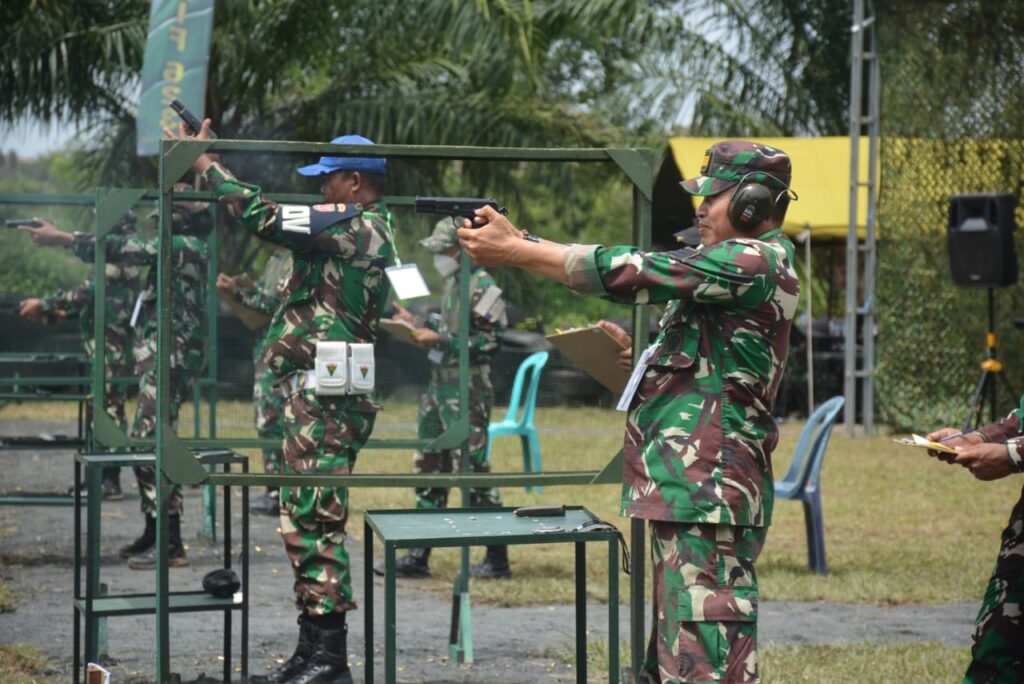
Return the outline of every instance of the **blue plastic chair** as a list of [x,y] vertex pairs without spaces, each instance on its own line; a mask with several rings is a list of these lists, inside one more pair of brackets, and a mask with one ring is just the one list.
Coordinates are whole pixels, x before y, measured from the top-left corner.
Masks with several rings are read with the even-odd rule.
[[788,471],[782,480],[775,482],[775,498],[800,500],[803,504],[808,547],[809,569],[821,575],[827,575],[821,496],[819,487],[821,466],[836,419],[844,404],[844,396],[835,396],[819,406],[810,417],[801,434]]
[[[516,435],[520,437],[522,448],[524,473],[541,472],[541,454],[534,419],[539,382],[542,370],[548,360],[549,355],[548,351],[534,352],[522,362],[517,370],[505,418],[500,422],[492,423],[488,426],[487,461],[490,462],[492,445],[495,437]],[[528,486],[526,490],[530,492],[532,488]]]

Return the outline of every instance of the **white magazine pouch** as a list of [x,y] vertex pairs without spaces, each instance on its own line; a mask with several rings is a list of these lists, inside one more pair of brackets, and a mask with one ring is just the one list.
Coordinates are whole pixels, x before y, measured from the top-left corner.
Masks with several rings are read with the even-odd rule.
[[348,373],[349,381],[348,385],[350,394],[367,394],[373,391],[375,384],[375,373],[374,348],[372,344],[364,343],[350,343],[349,348],[349,364]]
[[348,361],[348,343],[340,341],[318,341],[316,346],[315,371],[317,395],[343,395],[347,393]]

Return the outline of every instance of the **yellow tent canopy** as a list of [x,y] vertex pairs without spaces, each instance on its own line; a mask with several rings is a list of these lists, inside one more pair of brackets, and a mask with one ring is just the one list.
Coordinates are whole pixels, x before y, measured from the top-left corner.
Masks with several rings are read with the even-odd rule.
[[[793,168],[792,188],[800,199],[790,204],[783,230],[788,234],[794,236],[810,226],[812,239],[845,239],[848,233],[850,184],[851,148],[849,137],[795,137],[753,138],[757,141],[783,150],[791,157]],[[706,150],[722,138],[677,137],[669,139],[670,149],[682,179],[698,176],[699,166]],[[866,181],[868,174],[868,138],[862,137],[859,142],[859,178]],[[863,188],[859,194],[858,215],[858,236],[864,238],[867,210],[867,193]]]

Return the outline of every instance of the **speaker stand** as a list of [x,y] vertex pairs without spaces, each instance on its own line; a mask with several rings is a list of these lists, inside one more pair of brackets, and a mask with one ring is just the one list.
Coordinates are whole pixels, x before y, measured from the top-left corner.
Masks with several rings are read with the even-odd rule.
[[988,331],[986,337],[986,359],[980,364],[981,374],[969,404],[970,408],[964,423],[963,432],[978,428],[981,424],[984,400],[988,399],[990,407],[990,422],[995,422],[997,418],[997,383],[1001,380],[1010,397],[1015,400],[1018,396],[1009,382],[1004,372],[1003,364],[998,360],[996,351],[997,339],[995,331],[995,317],[994,288],[988,287]]

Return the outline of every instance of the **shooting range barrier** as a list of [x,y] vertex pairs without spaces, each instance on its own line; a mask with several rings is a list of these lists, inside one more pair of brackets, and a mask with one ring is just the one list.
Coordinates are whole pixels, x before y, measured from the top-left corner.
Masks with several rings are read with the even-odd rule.
[[[210,195],[175,192],[172,185],[186,173],[201,153],[236,154],[303,155],[308,158],[325,155],[386,157],[393,166],[397,160],[483,160],[500,162],[613,163],[623,172],[632,186],[633,242],[644,248],[650,240],[651,189],[655,159],[650,151],[639,149],[518,149],[463,147],[377,145],[373,147],[292,142],[216,141],[163,141],[161,145],[158,289],[160,293],[157,384],[158,390],[156,450],[159,507],[156,590],[157,647],[156,662],[159,679],[170,677],[169,614],[166,505],[171,484],[192,485],[365,487],[457,487],[463,490],[463,502],[468,502],[468,488],[573,485],[621,481],[621,465],[615,457],[603,471],[469,474],[468,453],[463,450],[458,473],[429,475],[362,474],[340,475],[291,475],[244,473],[210,473],[197,461],[192,450],[278,446],[276,440],[256,440],[212,434],[202,438],[181,438],[170,429],[170,362],[166,351],[171,343],[173,320],[167,296],[174,273],[170,259],[171,227],[168,209],[176,199],[196,199]],[[460,416],[454,425],[434,441],[390,435],[399,433],[391,426],[378,422],[375,433],[385,432],[385,438],[372,437],[363,450],[420,448],[449,449],[463,445],[469,436],[468,409],[469,354],[465,336],[460,336],[459,361]],[[642,521],[632,521],[633,663],[643,662],[644,529]],[[469,548],[462,546],[462,567],[454,592],[453,620],[469,609]],[[469,329],[469,257],[464,253],[461,258],[460,327]],[[472,662],[471,635],[464,628],[452,648],[454,658],[464,662]],[[634,330],[647,330],[647,313],[644,307],[634,307]],[[389,197],[391,205],[398,207],[411,205],[411,197]],[[309,203],[323,200],[305,197]],[[633,349],[644,347],[645,340]]]
[[[173,191],[173,185],[203,150],[234,155],[227,165],[248,181],[255,174],[263,180],[293,173],[293,166],[260,174],[248,173],[233,161],[242,153],[268,154],[274,160],[290,154],[304,160],[326,154],[367,156],[366,148],[295,142],[164,141],[160,158],[160,189],[101,189],[81,195],[0,195],[0,204],[66,205],[95,208],[96,234],[99,243],[126,211],[147,211],[151,203],[159,205],[157,427],[155,440],[131,440],[104,410],[106,368],[103,340],[107,313],[105,308],[105,250],[98,248],[93,266],[96,352],[89,373],[53,376],[54,386],[80,388],[75,401],[87,401],[94,418],[75,465],[95,495],[99,466],[151,458],[160,476],[158,479],[158,555],[155,590],[150,596],[100,596],[98,559],[99,500],[90,506],[79,494],[76,521],[86,512],[85,558],[92,559],[84,566],[76,564],[76,610],[86,618],[85,656],[76,663],[77,671],[99,649],[104,617],[151,612],[156,615],[156,670],[158,679],[170,680],[169,613],[210,607],[180,603],[187,600],[168,591],[166,507],[171,484],[198,485],[206,493],[204,527],[213,540],[215,487],[305,485],[411,488],[431,485],[462,489],[464,504],[472,487],[519,488],[621,482],[621,463],[610,453],[608,467],[602,470],[471,474],[465,450],[456,474],[415,475],[373,472],[369,450],[400,450],[407,459],[409,450],[428,447],[442,450],[463,445],[468,435],[468,348],[459,349],[461,417],[451,429],[435,440],[415,439],[415,408],[396,391],[395,420],[378,420],[374,436],[360,455],[360,470],[364,472],[346,476],[280,475],[261,472],[258,449],[280,447],[280,440],[254,437],[251,407],[234,396],[238,386],[251,385],[251,377],[234,377],[229,367],[251,366],[251,337],[233,333],[219,313],[215,286],[219,252],[226,232],[245,232],[221,215],[219,229],[209,235],[209,267],[205,277],[205,365],[189,401],[183,406],[177,433],[170,428],[169,350],[175,327],[168,294],[175,271],[170,261],[171,227],[169,209],[177,201],[213,201],[213,195],[206,191]],[[576,164],[611,164],[624,175],[633,207],[622,206],[623,224],[633,226],[633,237],[623,234],[622,241],[645,246],[649,243],[654,155],[646,149],[510,149],[387,145],[373,147],[373,156],[387,156],[393,165],[400,160],[428,160],[458,167],[460,163],[494,162],[519,167],[529,163]],[[460,627],[454,631],[450,647],[452,658],[462,662],[473,662],[468,577],[469,547],[461,547],[461,573],[456,579],[453,613]],[[633,522],[633,663],[643,660],[644,533],[643,523]],[[388,196],[387,202],[397,214],[410,217],[405,226],[432,226],[438,217],[412,217],[413,196]],[[212,472],[211,453],[249,453],[253,468],[248,472],[236,457],[225,472]],[[270,198],[280,202],[319,204],[321,196],[300,193],[268,193]],[[635,330],[648,330],[648,314],[644,307],[635,307],[633,317]],[[415,249],[415,237],[399,234],[407,254]],[[467,302],[469,278],[462,278],[463,290],[459,301]],[[469,307],[460,307],[461,324],[468,327]],[[247,568],[248,548],[237,557],[242,570]],[[378,366],[378,385],[390,382]],[[466,274],[470,266],[464,254],[460,266]],[[507,375],[512,376],[518,363],[509,363]],[[249,586],[242,584],[247,607]],[[131,386],[136,378],[117,379]],[[382,400],[386,412],[392,396]],[[231,537],[225,520],[225,542]],[[243,522],[243,540],[249,531]]]
[[[0,412],[5,403],[27,401],[78,402],[78,430],[75,438],[48,435],[0,438],[0,449],[75,449],[85,452],[101,452],[127,448],[130,443],[125,433],[105,411],[107,384],[115,384],[127,389],[138,385],[138,377],[108,377],[105,339],[109,312],[106,300],[106,252],[97,249],[95,261],[90,267],[93,286],[93,331],[94,351],[91,359],[80,352],[73,353],[44,349],[1,351],[0,364],[15,369],[10,376],[0,376]],[[48,194],[44,193],[0,193],[0,206],[81,207],[95,214],[95,233],[98,243],[126,213],[141,205],[151,207],[159,196],[152,190],[99,188],[93,193]],[[214,421],[216,414],[216,354],[207,354],[211,361],[195,383],[192,400],[194,436],[201,436],[202,396],[207,396],[209,420]],[[73,495],[16,492],[0,494],[0,505],[74,505]],[[211,349],[217,349],[215,273],[209,275],[206,308],[210,334],[206,342]],[[211,542],[216,540],[215,494],[211,487],[203,490],[204,515],[203,536]],[[47,375],[57,363],[63,366],[74,362],[76,372],[68,375]],[[58,220],[58,226],[68,221],[79,227],[92,221],[68,215]],[[47,344],[49,337],[25,334],[29,345]],[[212,233],[206,241],[212,260],[216,259],[216,236]],[[70,258],[61,250],[39,247],[55,259]],[[34,366],[43,368],[42,374],[21,375],[20,370]],[[151,441],[131,444],[132,448],[155,447]],[[216,425],[211,423],[207,430],[214,432]],[[74,391],[54,391],[71,387]],[[38,296],[48,293],[30,293]]]

